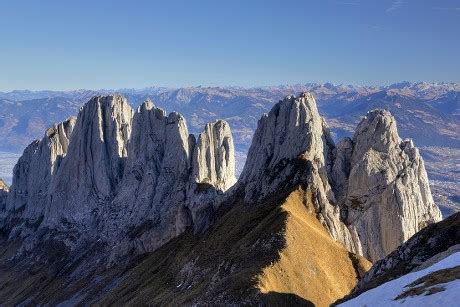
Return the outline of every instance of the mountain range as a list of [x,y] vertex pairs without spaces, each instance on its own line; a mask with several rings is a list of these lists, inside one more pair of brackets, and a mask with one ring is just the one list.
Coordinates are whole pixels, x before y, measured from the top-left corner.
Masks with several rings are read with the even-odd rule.
[[159,87],[139,89],[54,91],[14,91],[6,93],[0,92],[0,129],[2,136],[0,159],[0,176],[10,183],[12,179],[11,171],[16,159],[28,143],[43,136],[43,131],[56,122],[76,114],[81,106],[92,97],[96,95],[105,95],[115,92],[121,93],[135,106],[150,98],[158,106],[168,110],[174,110],[184,115],[191,133],[197,135],[204,127],[207,122],[224,119],[231,125],[236,151],[236,172],[237,176],[241,173],[258,119],[262,114],[268,112],[275,103],[286,95],[309,91],[315,95],[320,113],[326,118],[331,129],[332,135],[335,140],[345,136],[351,136],[362,115],[368,111],[377,108],[389,110],[398,121],[400,134],[404,138],[412,138],[421,148],[421,154],[425,158],[431,186],[435,200],[441,207],[444,215],[448,215],[460,209],[460,184],[458,168],[460,161],[460,85],[453,83],[416,83],[402,82],[386,86],[359,86],[309,83],[289,86],[276,86],[253,88],[229,87],[195,87],[178,89]]
[[[0,190],[0,300],[6,305],[170,305],[255,305],[312,304],[322,306],[360,298],[360,294],[380,285],[389,276],[411,274],[413,269],[435,265],[451,279],[457,276],[458,226],[459,214],[453,214],[443,222],[441,213],[432,196],[423,159],[413,140],[402,140],[399,134],[396,117],[385,109],[372,109],[360,119],[351,136],[335,140],[325,118],[321,117],[313,93],[304,91],[299,96],[289,95],[274,104],[257,122],[243,169],[236,180],[235,145],[231,124],[221,118],[207,123],[197,135],[189,132],[185,117],[176,112],[167,113],[148,99],[134,110],[122,95],[94,96],[79,109],[77,117],[73,116],[46,129],[43,138],[29,143],[15,166],[11,187],[2,182]],[[419,296],[437,285],[435,295],[447,290],[435,283],[418,292],[400,295]]]

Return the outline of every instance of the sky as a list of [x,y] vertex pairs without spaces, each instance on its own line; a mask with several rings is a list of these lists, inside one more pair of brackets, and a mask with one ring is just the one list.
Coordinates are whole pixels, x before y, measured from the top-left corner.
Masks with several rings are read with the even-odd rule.
[[460,0],[384,0],[366,1],[362,0],[272,1],[243,0],[223,1],[218,0],[118,1],[52,1],[0,0],[0,91],[10,91],[16,89],[51,90],[137,88],[152,86],[221,86],[225,85],[252,86],[324,82],[369,85],[386,84],[403,81],[460,82]]

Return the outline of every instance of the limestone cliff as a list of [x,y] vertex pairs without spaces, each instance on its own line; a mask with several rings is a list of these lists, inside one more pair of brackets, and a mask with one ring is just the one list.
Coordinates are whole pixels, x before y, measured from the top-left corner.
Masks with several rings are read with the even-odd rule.
[[[49,205],[50,197],[50,186],[54,179],[63,157],[66,155],[70,138],[75,125],[76,119],[72,117],[62,123],[56,124],[47,130],[42,140],[35,141],[28,146],[14,168],[13,173],[13,183],[9,192],[5,206],[2,213],[3,218],[0,223],[4,227],[8,228],[14,232],[23,233],[29,232],[26,225],[39,225],[43,220],[45,212]],[[15,218],[19,219],[20,223],[12,222]],[[26,224],[23,223],[27,220]]]
[[238,183],[244,190],[245,202],[256,202],[299,184],[305,183],[314,196],[314,204],[317,217],[330,233],[333,238],[343,243],[353,252],[354,246],[349,231],[340,219],[340,208],[335,205],[335,198],[328,179],[328,174],[331,167],[331,156],[334,145],[326,125],[317,110],[316,103],[312,95],[304,92],[300,97],[289,96],[274,106],[270,113],[263,116],[259,122],[248,156],[247,161]]
[[[78,116],[48,129],[43,140],[34,142],[27,147],[15,168],[12,188],[8,194],[2,190],[1,227],[13,237],[19,235],[27,238],[27,250],[40,243],[36,234],[43,228],[47,240],[62,240],[71,250],[85,242],[98,240],[112,245],[110,254],[119,256],[130,252],[141,253],[153,250],[182,233],[189,225],[199,229],[205,229],[209,223],[217,195],[232,186],[235,181],[234,147],[230,128],[224,120],[209,124],[196,143],[193,135],[189,135],[185,120],[180,114],[174,112],[169,114],[147,101],[134,113],[124,96],[115,95],[103,97],[95,97],[82,107]],[[203,179],[203,173],[212,179],[205,183],[211,188],[201,191],[197,186]],[[71,232],[73,240],[67,240]]]
[[397,133],[396,122],[389,112],[381,110],[375,110],[368,113],[358,126],[352,141],[347,139],[337,145],[333,171],[333,182],[335,182],[336,194],[341,202],[344,219],[353,234],[358,234],[355,238],[357,252],[374,261],[384,257],[422,228],[431,223],[441,220],[441,214],[438,208],[433,202],[423,161],[418,150],[411,141],[402,141]]
[[272,110],[260,120],[249,152],[247,161],[238,184],[244,190],[245,202],[256,202],[298,183],[308,183],[309,188],[315,196],[315,206],[318,218],[328,230],[333,238],[343,243],[349,250],[362,255],[373,261],[381,259],[426,225],[441,220],[441,215],[432,198],[427,177],[422,158],[411,141],[401,141],[398,135],[394,118],[387,111],[375,110],[369,113],[358,126],[353,139],[345,138],[335,146],[329,134],[327,126],[318,113],[315,101],[311,94],[305,93],[298,98],[290,96],[274,106]]
[[59,180],[54,181],[50,187],[51,191],[50,208],[45,214],[45,223],[50,227],[60,227],[64,224],[74,224],[88,227],[94,223],[94,219],[107,201],[113,199],[117,187],[122,178],[123,171],[127,154],[127,146],[131,133],[132,110],[125,98],[118,95],[104,97],[96,96],[81,108],[69,145],[69,149],[56,174]]
[[[104,210],[102,221],[110,221],[103,225],[104,235],[120,249],[136,248],[141,252],[153,250],[168,240],[182,233],[186,227],[192,224],[191,216],[187,209],[186,197],[189,181],[191,165],[191,155],[188,142],[189,136],[184,118],[175,112],[167,115],[165,111],[154,106],[151,101],[146,101],[138,109],[133,116],[132,132],[127,151],[127,157],[121,183],[114,199]],[[125,238],[124,243],[120,244],[120,238]]]
[[0,212],[2,212],[5,208],[8,195],[9,189],[8,185],[0,178]]
[[207,124],[204,131],[199,136],[196,145],[193,157],[193,180],[198,183],[210,184],[214,186],[218,189],[224,191],[231,187],[236,182],[235,171],[235,159],[233,142],[230,127],[224,120],[219,120],[215,122]]

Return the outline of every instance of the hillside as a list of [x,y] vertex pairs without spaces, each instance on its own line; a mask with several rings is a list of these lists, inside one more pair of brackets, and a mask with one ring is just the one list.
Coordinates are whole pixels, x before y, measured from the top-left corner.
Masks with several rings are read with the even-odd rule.
[[363,306],[368,304],[385,306],[392,305],[420,305],[445,304],[452,307],[458,298],[460,271],[460,213],[456,213],[442,221],[428,226],[413,236],[385,258],[375,263],[359,282],[350,295],[345,298],[343,306]]
[[458,301],[458,294],[460,290],[460,251],[445,258],[423,270],[410,273],[370,290],[355,298],[339,306],[419,306],[432,306],[436,305],[451,306],[457,305]]
[[369,268],[369,262],[361,257],[351,254],[340,244],[334,242],[315,216],[309,193],[300,187],[284,197],[275,198],[255,207],[248,207],[244,204],[232,205],[230,210],[221,217],[219,223],[213,227],[200,239],[190,243],[188,235],[171,243],[150,255],[139,265],[122,275],[120,282],[112,289],[110,294],[104,295],[99,302],[103,305],[117,303],[136,305],[152,304],[156,305],[252,303],[260,301],[270,304],[312,303],[318,306],[326,306],[349,292],[356,283],[361,274]]
[[[190,230],[152,253],[108,269],[101,268],[89,271],[82,264],[86,261],[95,261],[93,252],[83,252],[77,262],[71,260],[65,252],[58,252],[55,246],[48,246],[43,252],[55,252],[49,264],[36,265],[27,268],[27,262],[17,263],[13,270],[2,265],[0,269],[0,300],[5,304],[11,305],[26,302],[33,304],[79,303],[95,303],[103,305],[119,304],[136,306],[143,305],[158,305],[252,303],[261,301],[270,304],[312,303],[318,306],[326,306],[347,294],[356,284],[360,276],[370,267],[370,263],[363,258],[350,253],[342,246],[333,240],[316,218],[311,201],[312,195],[299,186],[293,191],[269,200],[255,207],[240,203],[230,203],[220,213],[219,222],[203,234],[195,234]],[[14,244],[2,252],[2,263],[7,263],[15,248]],[[21,284],[11,283],[13,277],[21,280]]]

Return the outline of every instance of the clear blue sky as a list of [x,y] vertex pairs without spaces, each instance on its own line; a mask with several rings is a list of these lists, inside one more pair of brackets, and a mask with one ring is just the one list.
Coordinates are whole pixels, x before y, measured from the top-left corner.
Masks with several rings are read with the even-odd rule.
[[149,86],[232,85],[252,86],[310,82],[311,81],[360,84],[385,84],[403,80],[414,81],[439,81],[460,82],[460,1],[409,0],[367,1],[362,0],[274,1],[218,1],[167,0],[163,1],[41,1],[0,0],[0,92],[15,89],[55,89],[143,87]]

